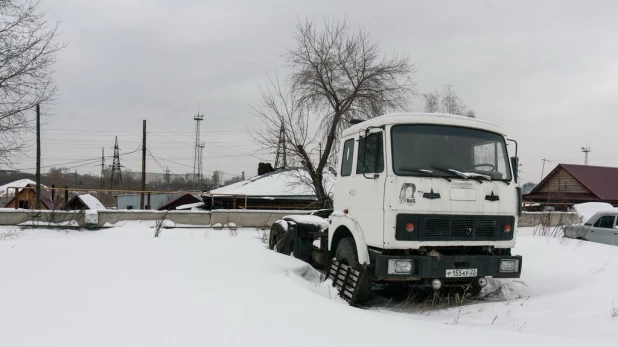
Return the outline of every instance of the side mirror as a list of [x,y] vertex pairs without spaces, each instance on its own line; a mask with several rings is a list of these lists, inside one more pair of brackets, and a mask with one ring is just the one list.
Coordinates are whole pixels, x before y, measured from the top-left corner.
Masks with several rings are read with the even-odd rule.
[[513,174],[514,180],[517,184],[518,178],[518,158],[516,157],[511,157],[511,165],[513,169]]

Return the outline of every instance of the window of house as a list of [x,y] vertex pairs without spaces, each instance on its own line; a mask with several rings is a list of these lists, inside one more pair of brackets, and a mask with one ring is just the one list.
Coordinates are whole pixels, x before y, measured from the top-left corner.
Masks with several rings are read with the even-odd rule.
[[600,216],[602,217],[598,219],[594,225],[594,227],[605,228],[610,228],[608,229],[614,228],[614,222],[616,217],[614,216]]
[[369,134],[369,135],[360,139],[359,140],[356,174],[371,173],[379,173],[384,171],[383,137],[381,132]]
[[341,171],[341,176],[350,176],[352,172],[352,168],[354,152],[354,139],[347,140],[344,144],[343,153]]
[[24,209],[28,209],[29,208],[28,204],[29,205],[27,200],[19,200],[18,203],[18,208]]

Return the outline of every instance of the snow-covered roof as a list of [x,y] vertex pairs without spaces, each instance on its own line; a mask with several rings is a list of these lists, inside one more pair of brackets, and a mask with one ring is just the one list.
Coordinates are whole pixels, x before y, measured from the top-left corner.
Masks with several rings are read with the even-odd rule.
[[[272,197],[293,196],[315,196],[309,173],[304,169],[286,169],[284,170],[279,170],[269,173],[251,178],[251,179],[239,182],[210,191],[212,195],[221,194],[230,195],[234,194],[252,196]],[[332,189],[335,179],[332,173],[324,171],[324,181],[326,193],[332,193]]]
[[84,195],[79,195],[78,198],[91,210],[104,210],[106,209],[104,205],[95,197],[89,194],[82,194]]
[[378,127],[383,125],[402,124],[445,124],[480,129],[502,134],[504,133],[498,126],[490,122],[464,116],[439,113],[394,113],[373,118],[351,126],[344,131],[342,136],[346,137],[359,132],[370,126]]
[[[28,179],[21,179],[6,184],[1,186],[0,187],[0,197],[7,197],[6,192],[7,188],[12,187],[24,187],[29,184],[32,186],[36,186],[36,182],[32,180]],[[12,197],[15,193],[13,188],[8,193],[8,197]],[[41,187],[46,187],[43,185],[41,185]]]
[[192,210],[193,208],[197,208],[205,206],[204,202],[196,202],[198,203],[194,203],[182,205],[176,207],[176,210]]

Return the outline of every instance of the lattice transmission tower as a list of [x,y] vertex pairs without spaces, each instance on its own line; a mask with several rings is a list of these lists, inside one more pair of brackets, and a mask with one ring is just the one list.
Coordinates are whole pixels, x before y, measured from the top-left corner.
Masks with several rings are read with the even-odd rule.
[[117,136],[116,135],[115,141],[113,161],[112,165],[111,174],[111,183],[112,187],[119,185],[122,181],[122,177],[120,160],[120,156]]
[[287,167],[287,153],[285,133],[285,129],[284,125],[281,125],[276,155],[274,168],[277,169],[281,167]]

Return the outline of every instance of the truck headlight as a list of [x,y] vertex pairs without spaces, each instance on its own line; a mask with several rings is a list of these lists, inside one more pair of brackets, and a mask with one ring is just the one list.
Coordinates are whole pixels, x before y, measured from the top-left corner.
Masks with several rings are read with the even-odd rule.
[[412,269],[412,260],[408,259],[390,259],[388,263],[388,273],[391,274],[407,274],[411,273]]
[[499,267],[500,272],[517,272],[519,269],[519,260],[515,259],[504,259],[500,261],[500,269]]

